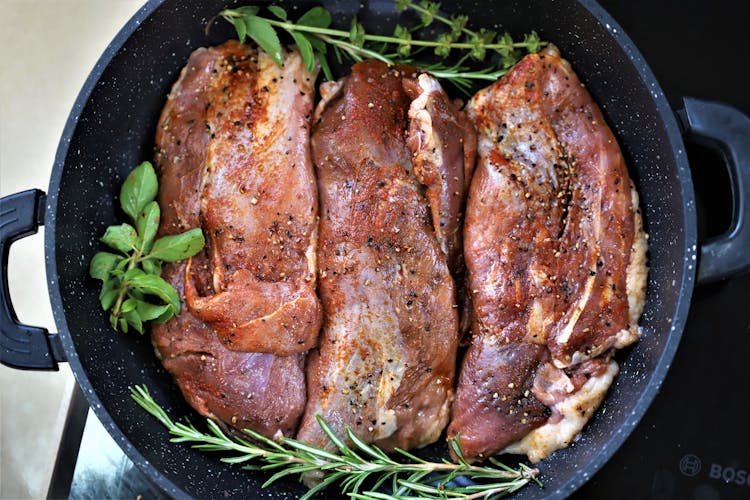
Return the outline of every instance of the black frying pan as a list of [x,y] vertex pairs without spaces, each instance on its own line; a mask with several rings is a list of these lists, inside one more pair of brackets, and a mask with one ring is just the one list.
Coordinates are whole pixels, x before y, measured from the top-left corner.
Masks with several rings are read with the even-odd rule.
[[[90,75],[72,111],[59,146],[48,194],[33,190],[2,198],[0,209],[0,243],[3,257],[1,325],[2,363],[20,368],[57,369],[57,362],[68,361],[92,408],[129,457],[155,482],[173,496],[219,497],[223,496],[293,498],[305,490],[292,480],[260,491],[264,477],[219,462],[218,457],[167,442],[166,430],[131,401],[126,387],[144,382],[173,417],[192,416],[193,421],[200,420],[183,400],[177,388],[155,358],[147,337],[114,334],[98,305],[98,284],[88,277],[88,262],[98,248],[97,237],[116,220],[115,196],[125,175],[136,164],[151,157],[155,124],[169,89],[193,48],[220,43],[232,35],[229,27],[217,25],[207,37],[203,31],[205,22],[228,4],[221,0],[151,0],[118,34]],[[470,13],[473,26],[493,28],[495,24],[518,35],[534,28],[545,39],[556,43],[595,97],[618,138],[639,191],[650,243],[650,276],[646,308],[642,320],[644,336],[636,346],[620,355],[621,371],[602,408],[585,429],[579,441],[540,463],[545,490],[532,486],[519,493],[518,497],[561,497],[574,491],[599,469],[627,437],[653,399],[669,367],[683,328],[696,275],[698,283],[721,279],[750,266],[750,120],[734,108],[686,98],[677,120],[643,58],[613,19],[591,0],[538,2],[486,0],[456,7],[456,2],[444,2],[445,11]],[[49,290],[59,335],[41,329],[17,324],[7,286],[7,257],[11,242],[34,232],[41,223],[47,226],[45,242]],[[694,194],[681,134],[719,148],[729,166],[734,207],[732,228],[723,236],[697,247]],[[365,1],[359,17],[370,31],[393,29],[391,1]],[[322,1],[342,27],[362,2]],[[422,452],[433,457],[445,452],[440,442]]]

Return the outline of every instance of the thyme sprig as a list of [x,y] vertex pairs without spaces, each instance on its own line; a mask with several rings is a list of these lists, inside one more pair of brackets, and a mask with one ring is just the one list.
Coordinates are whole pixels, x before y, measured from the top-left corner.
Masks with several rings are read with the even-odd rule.
[[[347,445],[320,416],[316,416],[319,425],[338,449],[338,454],[286,437],[277,442],[248,429],[243,430],[252,440],[227,435],[213,420],[207,419],[208,433],[201,432],[191,424],[173,421],[152,397],[145,385],[130,387],[132,398],[144,409],[158,420],[173,435],[171,443],[189,443],[199,450],[225,452],[231,455],[220,458],[224,463],[243,464],[245,469],[274,472],[262,486],[267,486],[286,476],[304,477],[313,474],[320,479],[301,499],[305,500],[332,485],[339,485],[342,492],[356,499],[373,499],[384,500],[422,498],[494,498],[514,492],[531,482],[542,484],[537,478],[539,471],[522,464],[517,469],[513,469],[492,458],[488,466],[469,464],[462,455],[459,437],[448,442],[457,459],[457,464],[446,460],[439,462],[429,462],[403,450],[397,450],[398,455],[410,461],[405,463],[396,461],[376,446],[364,442],[347,427],[346,432],[352,446]],[[460,477],[471,480],[460,482],[454,480]]]
[[[363,25],[354,17],[348,31],[331,28],[332,16],[324,7],[313,7],[295,21],[290,19],[285,9],[276,5],[269,6],[268,10],[273,17],[259,16],[260,8],[255,5],[223,10],[219,15],[234,25],[240,42],[250,37],[281,66],[283,55],[278,30],[288,33],[297,45],[307,67],[311,72],[318,60],[327,80],[332,80],[333,76],[328,63],[328,46],[332,47],[335,56],[340,63],[343,55],[356,62],[370,57],[389,64],[409,64],[422,67],[437,77],[451,81],[464,91],[468,90],[473,80],[493,81],[501,76],[526,53],[536,52],[545,44],[533,30],[520,41],[515,41],[508,32],[501,34],[484,28],[474,31],[468,27],[468,15],[455,15],[450,18],[440,14],[440,3],[430,1],[396,0],[395,7],[398,12],[411,10],[418,14],[420,22],[411,26],[396,25],[393,35],[367,33]],[[464,53],[457,64],[449,64],[444,62],[428,63],[416,58],[423,55],[425,50],[430,50],[442,60],[456,50]],[[415,38],[414,34],[435,22],[444,25],[445,30],[432,39]],[[472,70],[468,61],[481,62],[486,66],[480,70]],[[488,60],[490,54],[497,56]]]

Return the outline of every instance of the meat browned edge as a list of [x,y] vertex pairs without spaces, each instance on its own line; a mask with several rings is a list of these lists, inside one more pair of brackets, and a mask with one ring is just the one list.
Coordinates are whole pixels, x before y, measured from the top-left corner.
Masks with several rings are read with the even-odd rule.
[[386,449],[419,447],[437,440],[448,420],[452,400],[458,331],[455,288],[447,262],[457,263],[460,244],[460,214],[474,159],[472,129],[432,76],[418,74],[412,67],[390,67],[374,60],[353,65],[351,74],[338,82],[323,84],[312,137],[313,156],[317,170],[320,201],[319,291],[324,311],[324,321],[319,350],[311,351],[307,372],[309,398],[297,439],[330,449],[335,448],[314,419],[318,414],[342,437],[347,425],[360,439]]
[[159,121],[156,138],[156,166],[160,181],[161,236],[201,226],[209,244],[188,262],[164,265],[163,277],[173,285],[183,299],[181,314],[165,324],[152,327],[152,341],[165,368],[173,375],[186,399],[198,412],[239,429],[251,428],[269,437],[293,436],[305,404],[304,351],[316,342],[321,313],[314,292],[315,265],[316,187],[307,150],[314,78],[305,70],[298,52],[287,53],[284,69],[279,69],[266,54],[232,41],[218,47],[195,50],[174,86]]
[[469,192],[464,231],[464,250],[473,309],[472,323],[473,341],[463,361],[448,435],[459,435],[467,459],[477,461],[502,451],[527,454],[532,463],[571,443],[601,402],[619,367],[610,355],[639,339],[638,320],[643,309],[646,283],[646,245],[636,193],[618,145],[596,104],[556,48],[551,46],[538,54],[528,55],[503,78],[475,95],[466,107],[477,129],[479,161]]

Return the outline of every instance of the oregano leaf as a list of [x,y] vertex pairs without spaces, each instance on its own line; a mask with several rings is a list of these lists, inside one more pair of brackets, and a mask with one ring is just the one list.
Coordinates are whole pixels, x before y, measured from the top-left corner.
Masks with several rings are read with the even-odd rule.
[[123,210],[134,221],[143,209],[149,202],[154,200],[158,191],[158,181],[155,172],[151,163],[146,161],[142,163],[131,172],[123,183],[120,193],[120,203]]
[[282,7],[274,5],[272,5],[268,7],[269,11],[280,20],[285,21],[287,20],[287,13]]
[[298,47],[307,71],[312,73],[315,69],[315,57],[312,46],[307,38],[301,33],[293,31],[292,30],[291,35],[295,41]]
[[270,23],[265,19],[255,16],[245,16],[244,20],[247,30],[247,35],[255,41],[276,63],[280,68],[283,64],[282,46],[276,32]]
[[160,209],[156,200],[148,203],[138,217],[136,223],[136,227],[138,235],[139,247],[144,254],[150,251],[160,223]]
[[110,272],[116,267],[118,263],[124,259],[122,256],[107,252],[98,252],[92,259],[89,268],[89,273],[92,278],[98,279],[104,281],[108,280],[110,277]]
[[243,17],[239,17],[231,19],[237,33],[238,39],[240,43],[244,44],[247,34],[247,28]]
[[125,224],[109,226],[106,230],[104,235],[100,240],[100,241],[117,250],[126,254],[135,248],[137,241],[137,235],[136,231],[131,225],[124,223]]
[[196,254],[203,248],[205,241],[201,228],[195,228],[184,233],[173,235],[165,236],[155,241],[149,257],[158,259],[167,262],[173,262],[186,259]]
[[330,12],[324,8],[319,6],[315,6],[309,10],[298,19],[296,24],[304,26],[320,28],[328,28],[330,25],[332,20]]

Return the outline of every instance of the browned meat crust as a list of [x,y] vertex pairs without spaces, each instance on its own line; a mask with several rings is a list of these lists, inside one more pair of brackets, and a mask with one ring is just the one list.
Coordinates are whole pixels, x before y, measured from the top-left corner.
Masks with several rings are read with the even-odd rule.
[[209,261],[200,263],[190,262],[187,267],[186,300],[192,312],[213,327],[220,339],[229,349],[287,355],[305,352],[316,344],[321,322],[320,304],[315,293],[315,234],[317,222],[317,196],[314,173],[309,152],[309,127],[315,76],[308,73],[298,53],[286,54],[284,67],[280,68],[263,52],[237,46],[211,76],[206,89],[208,104],[203,121],[210,137],[200,187],[200,219],[208,241]]
[[[195,304],[212,296],[217,277],[219,286],[228,288],[212,297],[226,296],[251,279],[234,272],[248,273],[247,256],[243,256],[241,237],[248,249],[255,250],[250,236],[267,230],[267,226],[251,227],[258,218],[234,222],[232,210],[251,210],[247,199],[266,188],[257,182],[247,189],[244,203],[237,182],[248,180],[241,171],[252,167],[270,169],[271,165],[242,160],[239,153],[251,151],[252,134],[259,127],[247,125],[267,106],[265,96],[249,93],[257,78],[258,56],[254,50],[233,41],[222,46],[194,51],[172,91],[159,122],[156,138],[156,165],[160,180],[159,200],[162,211],[160,234],[171,234],[202,226],[209,235],[210,245],[188,263],[166,264],[163,275],[183,297],[186,275],[193,288],[193,311],[183,302],[182,313],[165,324],[152,326],[152,341],[165,367],[174,377],[188,402],[200,413],[240,429],[251,428],[269,437],[294,434],[305,403],[304,354],[282,357],[271,354],[229,351],[217,338],[214,323],[209,322],[212,307]],[[308,204],[300,218],[309,222],[286,224],[279,231],[309,232],[307,243],[291,241],[284,250],[271,250],[261,269],[271,298],[275,279],[283,283],[305,279],[307,268],[306,246],[313,245],[309,220],[315,216],[314,186],[306,191],[303,186],[295,204]],[[286,268],[290,279],[281,280],[281,263],[289,262],[288,255],[302,256],[302,262]],[[213,197],[217,189],[228,189],[226,202],[219,208]],[[237,147],[235,151],[226,151],[229,138],[226,134],[235,134]],[[220,90],[224,83],[233,85],[230,96]],[[276,208],[288,215],[282,198]],[[296,150],[293,157],[304,160],[304,154]],[[241,301],[244,289],[234,298]],[[225,162],[216,160],[222,155],[227,158]],[[312,102],[308,96],[308,113]],[[296,168],[305,169],[301,162]]]
[[[604,362],[602,370],[580,370],[578,364],[638,339],[637,320],[642,309],[645,286],[645,238],[641,225],[637,198],[618,146],[594,101],[553,46],[540,53],[527,56],[498,82],[476,94],[467,107],[479,135],[479,165],[470,189],[464,233],[466,258],[473,309],[473,342],[463,362],[449,436],[460,434],[466,456],[473,460],[494,454],[543,425],[566,417],[555,403],[571,398],[589,379],[606,376],[609,382],[587,387],[586,418],[565,430],[576,434],[602,399],[617,366]],[[519,450],[538,460],[571,440],[567,434],[550,446],[548,442],[557,438],[548,433],[545,440]]]
[[[318,174],[321,209],[319,256],[320,274],[319,291],[326,316],[318,354],[314,350],[307,369],[309,397],[298,438],[312,444],[331,448],[331,444],[313,418],[318,413],[342,436],[347,425],[365,442],[374,442],[388,450],[421,446],[436,440],[446,424],[452,399],[457,339],[457,319],[454,284],[433,228],[432,212],[420,188],[405,135],[410,98],[404,90],[403,80],[417,77],[412,68],[399,67],[391,68],[371,60],[353,66],[351,75],[341,82],[322,87],[324,101],[318,111],[321,120],[314,128],[312,140],[313,154]],[[459,179],[464,179],[463,153],[455,167],[461,170]]]

